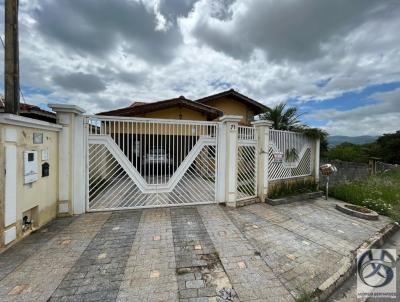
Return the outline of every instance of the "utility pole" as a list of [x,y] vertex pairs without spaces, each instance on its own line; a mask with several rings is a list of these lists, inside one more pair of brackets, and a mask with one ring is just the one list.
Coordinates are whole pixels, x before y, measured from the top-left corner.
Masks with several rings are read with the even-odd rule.
[[18,10],[19,0],[5,0],[5,73],[4,77],[5,89],[5,113],[19,114],[20,93],[19,78],[19,52],[18,29]]

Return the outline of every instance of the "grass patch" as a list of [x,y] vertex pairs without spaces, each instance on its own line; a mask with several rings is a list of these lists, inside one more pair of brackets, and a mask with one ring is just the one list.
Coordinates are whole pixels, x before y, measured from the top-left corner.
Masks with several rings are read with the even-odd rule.
[[329,195],[336,198],[356,205],[363,206],[375,211],[380,214],[388,216],[396,221],[400,221],[400,168],[396,168],[388,172],[369,177],[365,179],[348,183],[338,184],[329,189]]
[[297,302],[312,302],[312,298],[311,295],[307,294],[303,294],[299,297],[301,298],[297,298],[296,301]]
[[296,299],[296,302],[312,302],[312,294],[308,292],[304,291],[302,291],[300,297]]
[[298,180],[296,181],[284,182],[280,184],[273,186],[269,192],[268,193],[268,198],[272,199],[276,199],[284,197],[296,195],[306,193],[316,192],[317,190],[317,185],[314,181],[310,180]]

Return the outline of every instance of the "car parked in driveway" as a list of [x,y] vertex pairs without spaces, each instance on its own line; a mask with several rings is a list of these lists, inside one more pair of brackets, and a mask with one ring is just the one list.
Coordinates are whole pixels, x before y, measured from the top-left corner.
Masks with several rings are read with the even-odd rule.
[[142,163],[144,167],[145,170],[149,172],[153,171],[152,175],[153,173],[154,175],[153,167],[154,169],[157,167],[159,168],[161,173],[167,173],[165,172],[172,168],[174,162],[169,153],[167,153],[165,149],[161,148],[151,148],[144,156]]

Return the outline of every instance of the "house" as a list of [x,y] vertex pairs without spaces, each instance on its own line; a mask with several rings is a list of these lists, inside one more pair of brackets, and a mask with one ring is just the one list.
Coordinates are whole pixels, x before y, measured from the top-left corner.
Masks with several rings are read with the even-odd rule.
[[[52,123],[56,123],[56,117],[55,113],[41,109],[40,107],[34,105],[22,103],[20,103],[20,115],[24,117],[32,118],[38,120],[40,120]],[[5,101],[3,96],[0,96],[0,113],[4,113],[5,109]]]
[[246,125],[250,125],[254,118],[254,116],[258,115],[266,111],[268,107],[232,89],[226,91],[205,97],[197,100],[196,102],[216,108],[222,111],[226,115],[236,115],[244,117],[239,124]]
[[218,109],[187,99],[183,96],[179,96],[181,97],[150,103],[135,102],[129,106],[97,114],[100,115],[115,116],[138,117],[151,118],[170,119],[189,120],[212,121],[222,116],[223,112]]
[[130,106],[109,111],[98,113],[98,115],[113,116],[118,116],[141,117],[150,118],[171,119],[188,120],[211,121],[216,120],[223,115],[238,115],[243,117],[240,124],[245,125],[250,125],[256,115],[266,111],[268,107],[232,89],[220,93],[212,95],[193,101],[181,96],[177,98],[150,103],[138,102],[133,102]]
[[[117,144],[123,153],[121,156],[129,160],[142,177],[153,178],[160,176],[167,178],[174,174],[193,150],[203,142],[197,143],[200,139],[217,139],[217,125],[205,124],[204,121],[215,121],[225,115],[241,116],[240,125],[250,126],[256,115],[265,112],[268,108],[262,104],[232,89],[193,101],[182,96],[175,98],[150,103],[134,102],[130,106],[99,113],[96,115],[104,117],[97,119],[93,117],[93,123],[89,121],[91,134],[108,134]],[[202,170],[208,170],[206,178],[215,177],[215,163],[217,155],[213,142],[210,146],[202,147],[198,156],[199,160],[192,164],[193,174],[206,172]],[[92,150],[91,157],[94,161],[101,157],[103,149]],[[106,168],[98,166],[101,170],[93,172],[97,175],[107,174],[112,168],[107,166]],[[147,118],[152,120],[135,120],[123,119],[119,117],[126,117]],[[163,119],[183,121],[178,123],[162,121]],[[158,164],[154,158],[162,158],[162,164]]]

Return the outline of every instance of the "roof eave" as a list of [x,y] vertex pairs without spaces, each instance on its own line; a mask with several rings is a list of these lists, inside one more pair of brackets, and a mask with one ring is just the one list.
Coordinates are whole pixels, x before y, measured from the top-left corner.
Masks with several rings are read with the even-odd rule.
[[[222,111],[218,109],[186,99],[181,98],[177,98],[153,103],[150,103],[138,106],[130,107],[126,107],[110,111],[97,113],[96,115],[118,116],[122,116],[137,115],[144,114],[153,111],[161,110],[175,106],[183,106],[190,109],[206,114],[207,118],[213,119],[217,118],[223,115]],[[158,107],[156,109],[153,107]]]
[[259,102],[256,101],[232,89],[227,91],[226,91],[206,97],[197,100],[195,101],[203,104],[213,100],[215,100],[223,97],[232,96],[238,99],[243,100],[252,105],[252,106],[257,108],[262,112],[267,111],[268,107]]

